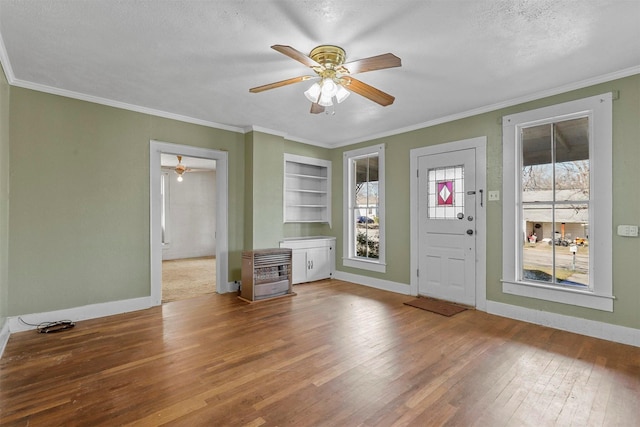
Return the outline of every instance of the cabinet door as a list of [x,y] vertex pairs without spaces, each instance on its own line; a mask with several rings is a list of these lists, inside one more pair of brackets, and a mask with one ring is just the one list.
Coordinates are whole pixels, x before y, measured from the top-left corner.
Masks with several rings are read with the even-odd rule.
[[311,248],[307,250],[307,274],[306,281],[313,281],[323,279],[330,277],[331,270],[330,255],[330,247],[321,247],[319,248]]
[[307,281],[307,255],[306,250],[302,249],[296,249],[292,251],[292,284],[302,283]]

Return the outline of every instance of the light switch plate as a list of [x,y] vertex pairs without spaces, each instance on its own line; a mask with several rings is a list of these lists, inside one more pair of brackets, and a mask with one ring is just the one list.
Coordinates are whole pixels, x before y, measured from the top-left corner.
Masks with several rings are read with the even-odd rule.
[[617,232],[618,236],[633,237],[638,237],[638,226],[632,225],[618,225]]
[[500,200],[500,192],[498,191],[489,191],[488,194],[488,200],[491,201],[496,201]]

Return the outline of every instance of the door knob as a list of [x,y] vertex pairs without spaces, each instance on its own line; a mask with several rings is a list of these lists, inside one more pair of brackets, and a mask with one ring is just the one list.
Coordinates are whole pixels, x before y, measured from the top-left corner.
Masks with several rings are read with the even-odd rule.
[[466,234],[471,235],[475,234],[473,233],[475,232],[471,229],[467,229],[466,232]]

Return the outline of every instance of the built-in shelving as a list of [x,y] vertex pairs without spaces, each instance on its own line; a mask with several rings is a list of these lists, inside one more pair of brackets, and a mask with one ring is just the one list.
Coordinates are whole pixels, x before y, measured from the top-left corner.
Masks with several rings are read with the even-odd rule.
[[285,154],[284,161],[284,222],[308,223],[315,222],[331,224],[331,197],[330,193],[331,185],[331,161],[294,155]]

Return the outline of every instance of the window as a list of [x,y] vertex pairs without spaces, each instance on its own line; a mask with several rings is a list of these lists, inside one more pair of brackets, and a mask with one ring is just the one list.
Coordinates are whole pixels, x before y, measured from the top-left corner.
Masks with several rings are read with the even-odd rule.
[[611,194],[612,172],[612,94],[598,96],[503,117],[503,292],[608,311],[613,311],[611,255],[612,241],[612,207]]
[[161,179],[161,183],[160,187],[161,193],[161,231],[162,245],[167,247],[170,243],[169,213],[170,200],[169,195],[170,182],[169,177],[169,173],[165,172],[162,172],[160,177]]
[[344,152],[344,251],[343,266],[365,269],[385,273],[384,215],[384,145],[379,145],[362,149]]

